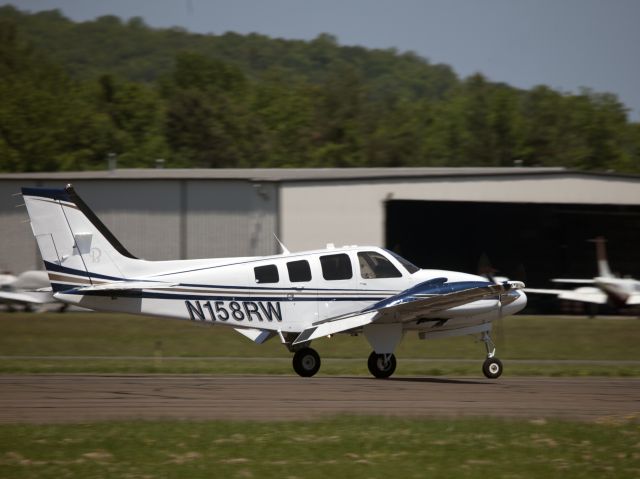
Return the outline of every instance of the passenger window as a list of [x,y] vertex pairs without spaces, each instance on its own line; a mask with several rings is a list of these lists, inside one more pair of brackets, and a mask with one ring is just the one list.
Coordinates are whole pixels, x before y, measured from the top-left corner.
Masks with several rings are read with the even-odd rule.
[[348,254],[334,254],[320,257],[323,275],[324,280],[343,280],[352,278],[352,269],[350,260]]
[[264,266],[254,267],[255,279],[257,283],[278,283],[279,279],[278,271],[276,265],[268,265]]
[[287,268],[290,282],[307,282],[311,280],[311,272],[310,267],[308,261],[304,260],[298,260],[300,261],[287,262]]
[[376,252],[360,252],[358,255],[361,277],[364,279],[391,278],[402,277],[402,275],[398,269],[385,257],[381,254]]

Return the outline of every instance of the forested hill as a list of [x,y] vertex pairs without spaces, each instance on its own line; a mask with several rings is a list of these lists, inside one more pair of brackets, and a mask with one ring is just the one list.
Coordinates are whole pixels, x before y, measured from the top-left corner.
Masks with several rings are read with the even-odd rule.
[[160,157],[168,167],[469,166],[551,165],[596,170],[640,172],[640,124],[628,122],[625,108],[614,95],[584,91],[569,95],[544,86],[523,90],[488,81],[481,73],[461,80],[448,65],[435,65],[415,54],[340,45],[334,37],[324,34],[309,42],[230,33],[203,35],[176,29],[150,29],[139,17],[124,21],[112,16],[76,24],[55,11],[30,14],[9,6],[0,8],[0,171],[30,171],[104,168],[109,154],[117,154],[119,167],[151,166]]
[[133,18],[125,22],[114,16],[105,16],[87,23],[73,23],[56,10],[29,15],[10,7],[0,8],[0,17],[13,20],[19,27],[24,38],[65,68],[76,78],[90,79],[106,73],[132,81],[154,82],[174,69],[176,55],[186,51],[222,61],[240,69],[252,79],[257,79],[269,72],[277,71],[283,75],[298,77],[316,83],[326,81],[333,69],[342,65],[354,70],[371,90],[382,93],[392,91],[396,94],[418,97],[440,98],[459,82],[455,74],[447,65],[433,65],[413,53],[399,54],[394,50],[370,50],[360,47],[340,47],[334,37],[324,34],[310,42],[276,39],[257,34],[241,35],[229,32],[221,35],[206,35],[190,33],[182,29],[153,29],[146,26],[140,18]]

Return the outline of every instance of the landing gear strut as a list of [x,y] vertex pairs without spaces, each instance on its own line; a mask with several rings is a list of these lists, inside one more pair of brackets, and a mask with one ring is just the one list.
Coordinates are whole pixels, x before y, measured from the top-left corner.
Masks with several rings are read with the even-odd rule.
[[487,358],[484,362],[482,368],[484,376],[490,379],[496,379],[501,376],[503,369],[502,361],[495,357],[495,345],[491,339],[490,334],[486,331],[482,333],[481,339],[485,344],[487,354]]
[[317,373],[321,364],[320,358],[317,352],[313,348],[305,347],[295,352],[293,359],[293,368],[297,374],[303,377],[311,377]]
[[368,369],[374,377],[381,379],[387,378],[392,375],[396,368],[396,359],[394,354],[377,354],[374,350],[370,355],[368,361]]

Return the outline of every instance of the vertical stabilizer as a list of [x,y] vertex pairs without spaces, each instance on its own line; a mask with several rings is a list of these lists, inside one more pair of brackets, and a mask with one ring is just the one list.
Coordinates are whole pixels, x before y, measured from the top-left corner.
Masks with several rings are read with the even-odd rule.
[[596,243],[596,252],[598,271],[598,277],[614,277],[609,267],[607,256],[605,242],[606,244],[606,239],[603,237],[598,237],[589,241]]
[[30,218],[31,226],[52,285],[58,291],[79,286],[85,286],[105,281],[123,279],[127,262],[136,260],[117,240],[74,191],[70,185],[63,189],[39,188],[23,188],[22,193]]

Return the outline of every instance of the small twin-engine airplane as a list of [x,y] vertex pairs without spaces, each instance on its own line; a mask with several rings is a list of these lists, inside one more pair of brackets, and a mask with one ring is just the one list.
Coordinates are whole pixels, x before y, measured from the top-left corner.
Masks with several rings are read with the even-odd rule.
[[598,272],[598,276],[591,279],[563,278],[555,278],[550,281],[557,283],[591,285],[589,286],[581,286],[574,289],[545,289],[527,288],[526,292],[558,295],[559,299],[590,303],[595,305],[608,303],[615,308],[621,308],[640,305],[640,281],[632,278],[620,278],[611,273],[607,257],[605,245],[606,240],[601,236],[591,240],[596,246],[596,256]]
[[323,250],[293,253],[283,248],[283,254],[273,256],[169,261],[148,261],[136,258],[125,249],[69,185],[63,189],[22,188],[22,192],[36,240],[56,298],[61,301],[94,310],[134,313],[205,322],[229,326],[258,344],[276,336],[293,354],[293,368],[300,376],[311,377],[320,369],[320,356],[309,345],[313,340],[339,333],[364,334],[373,349],[368,361],[369,371],[377,378],[388,378],[396,369],[395,349],[406,331],[417,331],[421,339],[480,334],[488,352],[482,369],[487,378],[498,378],[504,369],[495,355],[495,347],[489,335],[493,321],[521,310],[527,305],[522,283],[511,281],[497,284],[479,276],[442,270],[423,270],[390,251],[376,247],[328,247]]

